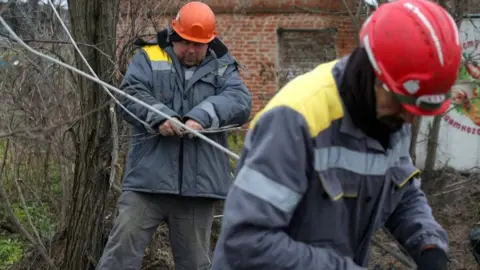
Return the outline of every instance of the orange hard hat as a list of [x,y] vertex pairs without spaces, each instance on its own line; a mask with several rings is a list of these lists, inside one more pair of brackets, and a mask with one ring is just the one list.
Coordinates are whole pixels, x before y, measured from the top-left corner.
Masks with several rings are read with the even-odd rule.
[[172,22],[172,28],[179,36],[186,40],[201,43],[208,43],[216,37],[215,26],[215,15],[208,5],[201,2],[194,1],[186,4],[180,9],[176,17]]

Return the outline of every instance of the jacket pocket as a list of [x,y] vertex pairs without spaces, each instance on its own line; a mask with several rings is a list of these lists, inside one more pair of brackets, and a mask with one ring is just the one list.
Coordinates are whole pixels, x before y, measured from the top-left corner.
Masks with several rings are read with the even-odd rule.
[[[229,175],[230,167],[228,156],[207,143],[202,141],[196,141],[194,146],[196,154],[195,155],[189,154],[189,161],[192,165],[191,166],[196,168],[194,179],[195,190],[200,193],[220,195],[221,196],[225,196],[232,183],[232,179]],[[210,139],[225,147],[227,139],[225,134],[218,133],[216,134],[206,134]]]
[[383,209],[383,222],[386,222],[391,214],[394,212],[397,206],[401,201],[404,193],[405,187],[414,179],[420,175],[420,170],[414,166],[411,162],[405,161],[400,161],[395,165],[389,168],[386,175],[387,180],[390,184],[389,191],[385,199],[385,203]]
[[349,242],[347,240],[349,230],[350,216],[350,207],[357,205],[357,200],[359,189],[359,183],[358,179],[350,177],[342,177],[339,171],[332,169],[333,170],[317,171],[318,177],[317,181],[320,182],[322,194],[318,194],[321,199],[318,200],[320,204],[318,207],[319,211],[318,216],[318,221],[311,221],[315,223],[316,237],[312,240],[321,242],[325,241],[335,243]]
[[331,201],[341,201],[344,199],[356,199],[358,196],[360,179],[350,176],[346,175],[342,176],[340,172],[333,169],[332,170],[322,171],[317,171],[319,175],[319,179],[326,194]]
[[214,74],[211,73],[201,78],[200,79],[201,82],[207,84],[216,89],[223,87],[224,83],[225,85],[225,80],[222,76]]
[[196,85],[194,92],[196,96],[206,98],[206,97],[219,94],[220,90],[224,85],[225,84],[225,80],[222,76],[211,74],[209,74],[205,76],[201,78],[200,78]]

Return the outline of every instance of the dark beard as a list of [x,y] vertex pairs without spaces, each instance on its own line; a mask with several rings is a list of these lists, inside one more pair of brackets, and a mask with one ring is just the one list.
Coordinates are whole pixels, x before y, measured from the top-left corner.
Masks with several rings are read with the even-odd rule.
[[403,119],[393,115],[385,115],[387,116],[382,116],[378,118],[378,121],[382,124],[386,126],[385,128],[390,130],[392,134],[393,133],[398,131],[401,129],[405,122]]
[[356,48],[352,53],[349,58],[344,72],[344,76],[339,87],[340,94],[354,125],[365,133],[369,137],[376,140],[387,150],[390,140],[390,135],[402,127],[403,122],[388,116],[381,120],[377,119],[375,89],[374,91],[375,81],[375,73],[364,48]]

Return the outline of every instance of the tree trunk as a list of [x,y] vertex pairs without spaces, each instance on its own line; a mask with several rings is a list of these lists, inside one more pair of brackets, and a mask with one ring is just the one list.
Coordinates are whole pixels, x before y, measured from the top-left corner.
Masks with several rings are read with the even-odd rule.
[[414,118],[412,125],[412,134],[409,151],[414,164],[416,164],[416,149],[421,122],[421,117],[418,117],[418,116]]
[[[79,122],[74,130],[74,134],[77,153],[72,192],[72,203],[66,231],[67,239],[62,269],[75,270],[93,269],[101,255],[104,241],[103,237],[105,205],[109,184],[109,170],[112,147],[111,124],[109,116],[108,106],[98,112]],[[83,46],[81,48],[83,54],[99,78],[106,82],[111,83],[115,66],[99,50],[114,60],[116,45],[116,26],[118,18],[119,0],[69,0],[68,3],[73,37],[79,43],[95,45],[98,50],[91,47]],[[111,100],[100,85],[82,77],[78,81],[78,90],[80,94],[80,115],[98,108]],[[76,55],[76,65],[86,72],[90,73],[80,57]]]
[[433,185],[433,174],[434,172],[437,153],[438,143],[438,137],[440,130],[442,115],[438,116],[435,116],[432,123],[431,127],[428,132],[427,153],[425,161],[424,172],[422,182],[425,189],[429,190]]

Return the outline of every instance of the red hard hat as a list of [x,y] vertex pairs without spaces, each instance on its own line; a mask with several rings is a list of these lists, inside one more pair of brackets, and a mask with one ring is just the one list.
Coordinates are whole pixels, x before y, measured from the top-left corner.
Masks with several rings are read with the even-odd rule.
[[363,24],[360,34],[360,40],[368,55],[377,77],[384,85],[387,90],[393,93],[408,112],[417,115],[436,115],[444,113],[450,105],[450,89],[456,80],[461,60],[461,49],[457,26],[452,18],[445,9],[433,2],[426,0],[400,0],[381,5]]
[[179,36],[186,40],[201,43],[208,43],[216,37],[215,26],[215,15],[208,5],[201,2],[197,2],[193,1],[186,4],[180,9],[176,17],[172,22],[172,28]]

